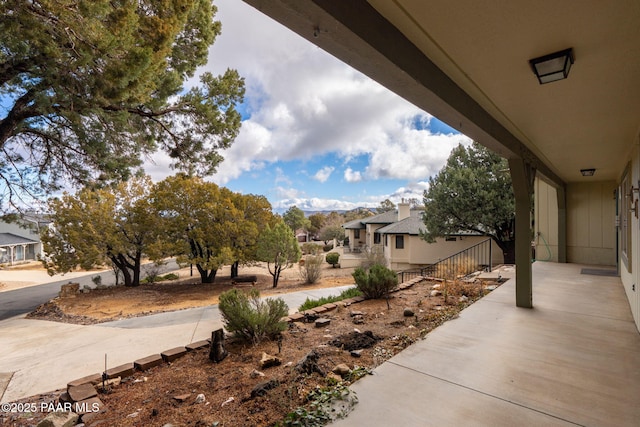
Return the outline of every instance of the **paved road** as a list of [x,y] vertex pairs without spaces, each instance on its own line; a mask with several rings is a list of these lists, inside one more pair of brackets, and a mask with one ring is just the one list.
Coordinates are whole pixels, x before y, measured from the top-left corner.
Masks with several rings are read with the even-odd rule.
[[[57,281],[4,292],[0,292],[0,321],[32,311],[41,304],[48,301],[56,296],[60,290],[61,285],[71,282],[79,283],[81,288],[85,286],[96,287],[91,278],[101,275],[103,284],[111,284],[115,282],[115,278],[112,270],[99,273],[93,272],[86,275]],[[179,268],[173,259],[159,269],[159,273],[164,274],[168,272],[178,270]],[[24,274],[28,274],[27,270]]]

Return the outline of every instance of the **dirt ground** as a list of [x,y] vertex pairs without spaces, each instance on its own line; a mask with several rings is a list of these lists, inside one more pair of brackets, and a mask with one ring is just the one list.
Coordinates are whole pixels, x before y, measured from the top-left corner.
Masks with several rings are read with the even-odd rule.
[[[296,414],[305,421],[321,417],[314,410],[314,403],[335,392],[337,384],[349,385],[386,360],[421,338],[438,325],[457,316],[460,311],[484,294],[483,283],[452,283],[447,286],[447,301],[433,290],[443,287],[441,283],[425,280],[407,289],[393,293],[387,309],[387,300],[368,300],[322,314],[331,323],[317,328],[314,323],[291,323],[283,335],[280,343],[266,340],[256,344],[244,342],[227,336],[226,350],[230,353],[221,363],[214,363],[208,359],[208,348],[194,351],[175,361],[125,378],[120,385],[99,392],[102,408],[86,425],[119,426],[245,426],[304,425],[284,422],[288,414]],[[51,320],[94,323],[111,319],[216,303],[219,293],[231,287],[228,274],[221,271],[215,285],[194,284],[185,279],[170,283],[145,285],[132,289],[121,287],[95,291],[72,298],[58,299],[52,304],[58,308],[48,313],[41,310],[40,317]],[[299,290],[304,286],[334,286],[352,283],[351,270],[328,268],[318,285],[302,285],[295,271],[289,271],[275,290],[271,288],[271,276],[257,270],[250,272],[241,269],[240,274],[256,274],[259,278],[257,286],[263,295]],[[35,425],[44,414],[35,413],[32,417],[0,416],[0,425],[23,426]],[[261,369],[259,363],[263,353],[275,356],[282,362],[277,366]],[[60,391],[22,400],[32,402],[53,401],[59,397]],[[350,369],[338,375],[330,373],[342,363]],[[306,356],[311,356],[312,364],[302,364]],[[409,308],[414,314],[404,313]],[[357,355],[351,350],[361,350]]]
[[[106,287],[86,293],[80,293],[74,298],[57,298],[42,306],[27,317],[40,318],[78,324],[91,324],[156,313],[217,304],[220,294],[235,287],[252,287],[248,284],[232,285],[230,278],[230,268],[226,267],[218,271],[214,284],[204,284],[200,282],[198,273],[194,269],[194,276],[190,276],[189,268],[178,271],[179,280],[146,284],[136,287]],[[301,277],[300,269],[297,265],[282,272],[277,287],[273,289],[273,279],[264,263],[255,266],[239,268],[240,276],[255,275],[258,280],[254,288],[259,289],[261,296],[277,296],[284,293],[308,289],[332,287],[354,284],[352,276],[354,268],[333,268],[327,264],[322,271],[322,280],[314,284],[305,284]]]

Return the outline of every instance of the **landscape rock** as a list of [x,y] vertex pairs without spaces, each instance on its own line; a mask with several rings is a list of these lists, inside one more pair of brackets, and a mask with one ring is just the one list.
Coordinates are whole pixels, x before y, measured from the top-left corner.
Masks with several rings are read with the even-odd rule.
[[266,382],[258,384],[252,389],[251,394],[251,398],[253,398],[266,395],[268,391],[275,388],[280,385],[279,381],[273,379]]
[[267,354],[268,353],[263,352],[262,355],[261,359],[258,364],[260,369],[264,369],[275,366],[278,366],[282,364],[282,360],[279,358],[275,356]]
[[352,317],[352,322],[355,324],[364,324],[365,322],[364,316],[362,315],[356,315]]
[[463,295],[459,297],[459,302],[466,302],[470,299],[467,296]]
[[205,395],[201,393],[197,395],[195,401],[196,404],[201,404],[205,402],[206,400]]
[[320,316],[315,313],[315,312],[313,313],[304,313],[304,322],[307,323],[312,323],[316,321],[319,317]]
[[349,351],[371,347],[378,341],[382,339],[382,338],[375,336],[372,331],[366,331],[362,333],[356,331],[340,336],[328,343],[331,345]]
[[415,315],[414,311],[410,308],[404,308],[404,309],[403,313],[404,317],[411,317]]
[[433,297],[441,296],[442,294],[443,293],[439,290],[433,290],[430,292],[430,296]]
[[331,321],[329,318],[320,318],[315,321],[315,327],[318,328],[325,327],[329,325]]
[[350,353],[351,356],[354,357],[358,358],[361,357],[363,349],[358,349],[356,350],[352,350]]
[[311,374],[315,372],[319,373],[321,376],[325,375],[324,371],[319,367],[318,363],[320,356],[316,350],[312,350],[302,359],[297,363],[295,367],[296,371],[300,373]]
[[353,317],[358,316],[362,316],[365,314],[361,311],[350,311],[350,316]]
[[173,399],[179,402],[183,402],[190,398],[191,394],[189,393],[184,393],[186,394],[175,395],[174,394]]
[[264,377],[265,375],[265,374],[255,369],[253,370],[252,370],[250,374],[249,373],[250,378]]
[[341,382],[343,380],[341,376],[332,372],[331,372],[327,374],[327,379],[333,380],[337,382]]
[[78,386],[68,387],[67,392],[69,396],[71,402],[76,402],[88,399],[92,397],[97,396],[97,392],[94,386],[90,384],[83,384]]
[[351,369],[345,364],[340,364],[333,368],[332,372],[343,377],[347,375],[351,372]]
[[76,425],[79,418],[78,414],[72,412],[51,412],[41,421],[37,425],[37,427],[71,427]]
[[69,283],[67,284],[61,285],[61,288],[59,293],[59,297],[62,298],[75,298],[77,293],[79,292],[79,284],[77,283]]

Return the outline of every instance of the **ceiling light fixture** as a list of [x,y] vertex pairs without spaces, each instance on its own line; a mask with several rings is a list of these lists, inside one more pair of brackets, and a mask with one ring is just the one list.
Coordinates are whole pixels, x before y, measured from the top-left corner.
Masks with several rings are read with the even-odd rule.
[[535,75],[538,79],[540,84],[545,84],[567,78],[572,64],[574,63],[573,49],[569,48],[561,51],[530,60],[529,62]]
[[581,169],[580,171],[582,175],[582,176],[589,177],[594,175],[596,169],[594,168],[590,168],[588,169]]

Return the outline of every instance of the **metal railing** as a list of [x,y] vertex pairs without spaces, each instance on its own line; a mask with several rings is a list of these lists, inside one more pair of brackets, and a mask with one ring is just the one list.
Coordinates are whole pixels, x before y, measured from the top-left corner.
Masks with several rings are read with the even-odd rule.
[[407,281],[419,276],[427,277],[427,276],[445,279],[453,279],[466,276],[477,271],[492,271],[492,239],[489,238],[481,242],[428,266],[398,272],[398,278],[400,283]]

